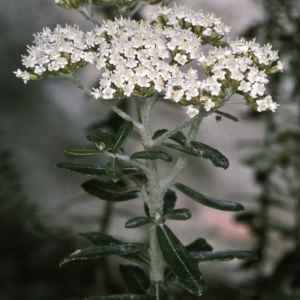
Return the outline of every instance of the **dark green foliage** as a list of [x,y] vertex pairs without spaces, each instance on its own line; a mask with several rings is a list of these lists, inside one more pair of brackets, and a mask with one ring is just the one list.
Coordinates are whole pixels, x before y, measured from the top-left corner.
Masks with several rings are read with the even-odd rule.
[[193,142],[191,143],[193,147],[194,148],[186,147],[186,146],[167,143],[163,143],[163,145],[170,148],[184,153],[192,156],[206,158],[204,159],[209,159],[213,164],[214,166],[219,167],[226,169],[228,168],[229,164],[228,159],[221,153],[217,150],[207,145],[197,142]]
[[170,229],[165,225],[157,226],[157,235],[161,250],[163,254],[165,260],[168,266],[176,278],[184,288],[194,295],[201,296],[204,292],[206,288],[202,275],[199,269],[195,260],[190,257],[189,253]]
[[176,182],[172,184],[174,185],[173,186],[187,196],[199,203],[206,206],[216,209],[226,211],[239,211],[244,210],[244,208],[241,204],[233,202],[231,202],[223,200],[214,199],[197,192],[194,190],[180,183]]
[[90,232],[86,233],[83,233],[79,234],[86,238],[92,242],[96,245],[101,246],[113,245],[122,244],[122,242],[109,235],[103,233],[97,232]]
[[164,202],[163,209],[164,213],[168,213],[168,212],[173,210],[174,209],[177,198],[176,193],[172,190],[168,189],[165,195],[164,196]]
[[129,121],[125,122],[120,126],[120,127],[115,136],[115,140],[114,145],[112,151],[112,153],[116,154],[120,149],[124,146],[132,132],[134,127],[133,128],[133,123]]
[[[187,145],[186,144],[186,139],[184,135],[181,131],[179,131],[168,138],[178,143],[183,146]],[[153,139],[156,139],[161,136],[165,133],[169,131],[165,129],[161,129],[157,131],[156,131],[153,136]]]
[[150,284],[150,280],[149,278],[144,272],[141,268],[131,265],[120,265],[119,269],[120,271],[121,276],[126,286],[131,293],[138,294],[145,294],[146,291]]
[[186,220],[190,219],[192,215],[190,211],[190,210],[183,208],[181,209],[175,209],[166,213],[164,217],[165,219],[176,220]]
[[96,147],[92,147],[78,146],[71,146],[67,148],[66,148],[65,152],[71,155],[81,156],[92,155],[101,154],[100,150]]
[[125,224],[125,228],[137,228],[143,226],[152,222],[153,222],[153,219],[149,217],[137,217],[132,219],[131,219],[126,222]]
[[110,150],[114,146],[115,140],[114,136],[106,132],[103,132],[99,130],[97,131],[87,135],[86,138],[88,140],[91,142],[95,143],[95,144],[100,151],[105,150]]
[[153,137],[153,141],[154,140],[158,138],[164,134],[165,133],[169,131],[166,129],[160,129],[158,130],[154,133],[152,139]]
[[[116,239],[109,235],[98,232],[90,232],[88,233],[82,233],[81,235],[85,237],[98,246],[117,245],[124,243]],[[148,267],[150,263],[148,258],[139,252],[135,252],[130,254],[122,255],[122,257],[128,260],[132,261],[145,267]]]
[[196,141],[190,143],[193,147],[193,150],[200,156],[206,159],[208,159],[212,162],[214,166],[224,168],[222,169],[227,169],[229,166],[229,162],[228,160],[222,153],[215,149],[205,144],[198,142],[194,142]]
[[137,198],[138,196],[138,190],[131,190],[129,191],[124,188],[121,186],[115,183],[99,181],[99,180],[92,179],[82,184],[82,188],[89,194],[94,196],[100,199],[110,201],[116,202],[125,201]]
[[219,110],[218,111],[217,109],[216,114],[222,116],[235,122],[238,122],[239,120],[237,117],[233,116],[230,114],[223,112]]
[[[100,177],[107,176],[105,168],[105,166],[95,165],[76,164],[74,163],[60,163],[55,166],[60,169],[75,173],[75,174],[89,176],[93,176]],[[124,166],[122,167],[123,171],[123,175],[134,175],[142,173],[144,171],[137,167],[129,166]]]
[[113,181],[116,182],[120,180],[122,178],[123,174],[123,168],[118,158],[115,157],[108,161],[105,167],[105,171],[108,178]]
[[166,153],[162,151],[155,151],[151,150],[153,151],[143,151],[137,152],[131,155],[130,159],[142,159],[157,160],[161,160],[169,163],[172,162],[172,158]]
[[60,264],[60,266],[70,261],[77,260],[95,259],[98,258],[112,255],[116,255],[121,256],[137,252],[141,250],[143,250],[147,248],[147,244],[137,243],[120,243],[122,244],[104,246],[98,247],[94,247],[81,250],[81,249],[78,250],[66,257]]
[[189,251],[212,251],[213,249],[213,247],[207,243],[205,239],[201,238],[197,238],[195,241],[184,247]]
[[243,251],[233,250],[230,250],[226,251],[206,252],[196,252],[192,251],[190,252],[190,256],[194,259],[199,262],[208,261],[229,261],[234,259],[245,260],[256,260],[257,256],[256,252],[252,251]]

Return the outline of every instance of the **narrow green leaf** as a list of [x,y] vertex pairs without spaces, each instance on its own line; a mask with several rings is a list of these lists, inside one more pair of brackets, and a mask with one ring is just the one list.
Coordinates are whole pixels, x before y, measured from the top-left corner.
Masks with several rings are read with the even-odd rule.
[[161,250],[163,254],[165,260],[167,264],[176,278],[184,288],[194,295],[201,296],[204,292],[206,288],[202,275],[199,269],[195,260],[190,257],[189,253],[170,229],[165,225],[157,226],[157,235]]
[[[71,172],[75,173],[76,174],[88,176],[99,176],[97,177],[107,176],[104,166],[96,165],[74,164],[76,163],[60,163],[56,165],[57,168]],[[123,166],[123,174],[126,175],[133,175],[140,174],[144,172],[143,170],[137,167],[129,166]]]
[[244,208],[241,204],[224,200],[220,200],[211,198],[200,193],[199,193],[192,189],[180,183],[176,182],[172,184],[174,185],[173,186],[181,192],[195,201],[203,205],[216,209],[226,211],[239,211],[244,210]]
[[122,178],[123,174],[123,168],[118,158],[115,157],[108,161],[105,167],[105,171],[109,179],[115,182],[119,181]]
[[80,235],[86,238],[98,246],[104,246],[113,245],[122,244],[122,242],[109,235],[103,233],[97,232],[90,232],[86,233],[80,233]]
[[121,295],[112,295],[108,296],[90,297],[83,300],[146,300],[145,296],[143,295],[125,294]]
[[182,132],[180,131],[176,133],[170,137],[170,139],[178,143],[183,146],[187,145],[186,144],[186,138]]
[[107,150],[111,149],[114,145],[115,140],[114,136],[106,132],[103,132],[99,130],[97,131],[87,135],[86,137],[87,139],[88,140],[96,144],[98,149],[101,151],[103,150]]
[[256,260],[257,256],[256,252],[252,251],[242,251],[232,250],[234,251],[227,250],[229,251],[225,251],[205,252],[193,252],[195,251],[190,252],[190,256],[198,262],[209,261],[229,261],[234,259],[245,260]]
[[191,143],[194,148],[193,149],[193,150],[198,152],[203,158],[211,160],[214,166],[219,167],[226,169],[229,167],[229,162],[228,160],[222,153],[215,149],[205,144],[199,142],[195,142],[195,141]]
[[169,163],[172,162],[172,158],[166,153],[162,151],[139,151],[141,152],[136,152],[132,154],[130,158],[133,159],[144,159],[155,160],[157,159],[162,160]]
[[146,300],[168,300],[168,297],[165,285],[163,282],[157,281],[156,282],[152,282],[146,292]]
[[166,129],[160,129],[156,131],[153,135],[152,139],[155,140],[156,139],[165,133],[169,131]]
[[137,217],[129,220],[125,223],[125,228],[137,228],[143,226],[152,222],[153,222],[152,218],[148,217]]
[[115,136],[115,142],[112,151],[112,153],[116,154],[120,149],[124,146],[133,130],[134,127],[132,122],[130,121],[125,121],[120,127]]
[[163,143],[162,145],[175,150],[185,153],[189,155],[198,157],[202,157],[202,155],[198,155],[200,154],[196,152],[192,149],[185,146],[174,144],[167,143]]
[[211,147],[201,143],[196,142],[192,142],[193,148],[190,148],[180,145],[171,144],[167,143],[163,143],[164,146],[168,147],[186,154],[197,157],[200,157],[211,160],[213,164],[217,167],[221,167],[225,169],[229,167],[229,162],[227,158],[217,150]]
[[150,213],[149,206],[148,207],[147,203],[144,202],[144,211],[147,217],[150,217]]
[[[180,131],[171,136],[168,138],[178,143],[183,146],[185,146],[186,142],[186,138],[182,132]],[[154,140],[161,136],[167,132],[169,131],[165,129],[160,129],[155,132],[153,136],[153,140]]]
[[101,152],[95,147],[76,146],[75,146],[71,146],[67,148],[66,147],[65,152],[71,155],[79,155],[77,156],[92,155],[101,154]]
[[[117,245],[124,243],[116,239],[109,235],[103,233],[97,232],[90,232],[88,233],[82,233],[81,235],[85,237],[98,246]],[[121,256],[122,257],[138,264],[145,267],[149,267],[150,266],[150,262],[148,258],[139,252],[134,252],[136,253],[133,253]]]
[[146,291],[150,284],[150,281],[148,277],[141,268],[131,265],[120,265],[119,268],[121,276],[125,284],[129,291],[135,294],[145,294]]
[[217,114],[221,116],[225,116],[224,117],[229,119],[235,122],[238,122],[239,120],[237,117],[233,116],[230,114],[217,110],[216,113]]
[[177,209],[170,211],[165,215],[165,219],[176,220],[186,220],[190,219],[192,215],[191,214],[190,210],[183,208],[181,209]]
[[174,209],[177,198],[176,194],[173,190],[169,189],[168,189],[163,199],[164,203],[163,207],[163,211],[165,214]]
[[81,249],[78,250],[66,257],[60,264],[60,266],[70,261],[77,260],[95,259],[98,258],[112,255],[116,255],[121,256],[143,250],[147,248],[147,245],[142,243],[124,243],[116,245],[111,245],[98,247],[94,247],[81,250]]
[[84,190],[89,194],[94,196],[100,199],[109,201],[118,202],[125,201],[137,198],[138,196],[138,191],[136,190],[132,191],[128,191],[119,185],[115,183],[99,181],[100,180],[98,180],[93,179],[86,182],[81,185]]
[[185,247],[188,251],[212,251],[213,249],[213,247],[207,243],[205,239],[201,238],[197,238],[197,239]]

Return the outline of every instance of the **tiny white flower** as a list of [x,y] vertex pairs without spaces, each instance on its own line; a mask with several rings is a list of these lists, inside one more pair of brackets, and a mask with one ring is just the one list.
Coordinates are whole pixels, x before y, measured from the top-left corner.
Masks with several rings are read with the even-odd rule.
[[81,56],[83,59],[84,60],[89,63],[93,64],[95,60],[95,54],[92,52],[84,52]]
[[239,81],[242,81],[244,78],[244,74],[238,70],[235,70],[231,72],[231,79]]
[[26,84],[29,79],[30,81],[30,76],[28,72],[26,71],[24,71],[24,72],[19,69],[15,72],[14,72],[16,75],[16,77],[23,79],[24,83]]
[[108,86],[106,87],[102,90],[102,97],[105,99],[113,99],[113,95],[116,91],[116,90]]
[[280,61],[279,62],[278,60],[277,65],[278,70],[282,72],[284,68],[284,64]]
[[211,36],[212,32],[212,29],[208,27],[209,28],[207,28],[201,33],[206,36]]
[[257,111],[260,112],[267,110],[268,106],[269,106],[267,100],[261,99],[263,100],[256,100],[257,106],[258,104]]
[[190,118],[194,118],[195,116],[199,114],[199,110],[192,105],[189,105],[186,112],[189,116]]
[[204,107],[206,111],[210,111],[215,105],[215,104],[210,98],[207,100],[206,101],[204,104]]
[[250,95],[252,98],[256,98],[258,94],[259,95],[262,96],[264,93],[265,89],[265,85],[260,83],[255,82],[251,87],[251,90]]
[[239,88],[238,86],[238,90],[242,91],[243,92],[249,92],[251,89],[251,83],[244,80],[243,79],[240,83]]
[[183,55],[179,53],[178,52],[174,58],[175,62],[176,61],[181,65],[183,65],[187,63],[187,56],[183,54]]
[[268,105],[268,109],[272,111],[273,112],[275,112],[277,108],[279,105],[275,102],[273,101],[271,96],[269,95],[265,97],[264,100],[266,100]]
[[102,94],[99,89],[97,89],[93,88],[93,92],[91,92],[91,95],[96,99],[103,97],[102,96]]

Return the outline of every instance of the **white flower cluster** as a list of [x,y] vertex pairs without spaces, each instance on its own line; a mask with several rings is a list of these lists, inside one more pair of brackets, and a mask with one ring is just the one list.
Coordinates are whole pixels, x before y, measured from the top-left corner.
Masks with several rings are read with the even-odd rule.
[[174,27],[179,26],[183,29],[187,30],[188,29],[201,38],[202,44],[209,43],[214,43],[219,41],[223,37],[230,32],[231,28],[222,23],[220,18],[215,18],[214,14],[206,14],[201,10],[194,10],[193,8],[186,6],[176,6],[176,5],[172,8],[162,7],[153,15],[151,20],[166,26]]
[[[183,32],[180,27],[163,29],[157,24],[152,25],[149,23],[139,23],[127,20],[119,20],[115,22],[110,22],[88,34],[87,43],[93,47],[97,46],[98,50],[93,53],[95,54],[94,61],[96,66],[99,70],[104,69],[100,83],[100,87],[94,90],[93,94],[96,98],[100,97],[106,99],[121,98],[133,96],[147,96],[151,95],[155,92],[160,92],[165,93],[165,98],[177,102],[181,101],[184,97],[188,101],[200,95],[200,83],[197,76],[197,71],[192,69],[185,73],[177,66],[186,64],[192,59],[198,59],[201,54],[201,45],[197,37],[190,32]],[[176,64],[169,63],[172,59]]]
[[[150,22],[144,21],[137,22],[121,18],[114,21],[107,21],[100,27],[96,27],[90,32],[84,33],[76,27],[67,26],[63,28],[59,26],[52,32],[47,28],[42,32],[35,35],[34,46],[28,48],[28,55],[24,56],[22,61],[27,69],[26,71],[17,70],[16,76],[22,78],[25,83],[29,80],[36,80],[48,76],[57,76],[61,73],[71,73],[77,68],[92,64],[101,72],[99,87],[94,88],[92,94],[96,99],[101,98],[109,100],[127,97],[148,97],[157,92],[163,94],[165,98],[187,107],[187,113],[191,118],[197,115],[202,108],[207,111],[223,105],[229,93],[236,92],[244,95],[248,105],[259,111],[270,110],[275,111],[277,105],[270,96],[264,97],[265,85],[268,81],[267,74],[282,70],[282,65],[278,58],[277,52],[271,50],[269,45],[262,47],[254,42],[247,42],[243,39],[222,45],[220,40],[230,29],[212,15],[206,15],[201,11],[197,11],[185,6],[175,8],[163,8],[153,16]],[[191,68],[185,72],[181,67],[192,61],[199,62],[208,76],[206,80],[200,80],[196,69]],[[204,56],[202,49],[202,42],[207,42],[219,46]]]
[[31,75],[28,71],[23,72],[17,69],[16,76],[22,78],[26,84],[29,79],[39,79],[49,75],[56,75],[60,72],[68,73],[72,72],[75,68],[81,67],[85,65],[89,62],[87,49],[88,47],[85,42],[85,34],[76,27],[67,26],[64,28],[57,26],[53,32],[48,28],[44,28],[43,32],[41,32],[35,35],[34,45],[28,48],[28,55],[23,56],[22,62],[25,67],[31,71]]
[[209,52],[207,56],[203,55],[199,60],[204,70],[209,77],[201,83],[201,88],[204,94],[212,98],[217,103],[226,97],[226,89],[231,88],[243,94],[249,106],[253,107],[259,111],[271,110],[274,112],[278,105],[272,100],[271,96],[265,96],[266,85],[268,82],[267,73],[283,71],[283,64],[278,59],[277,51],[272,51],[270,45],[261,46],[253,41],[247,42],[244,38],[231,42],[227,48],[215,48],[215,50]]

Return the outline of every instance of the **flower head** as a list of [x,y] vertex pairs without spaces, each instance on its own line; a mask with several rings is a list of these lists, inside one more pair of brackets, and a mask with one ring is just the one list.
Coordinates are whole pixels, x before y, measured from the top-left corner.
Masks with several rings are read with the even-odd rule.
[[[249,42],[244,39],[238,39],[229,43],[225,43],[219,40],[231,30],[212,14],[206,14],[201,10],[195,10],[186,6],[175,6],[171,8],[162,7],[149,21],[135,21],[121,18],[114,21],[105,21],[101,27],[96,26],[92,31],[84,33],[75,26],[56,27],[53,31],[47,28],[35,35],[34,45],[28,48],[28,54],[23,56],[22,63],[26,68],[25,72],[18,69],[14,74],[25,81],[40,79],[47,76],[58,76],[71,73],[76,69],[92,63],[99,71],[99,86],[93,89],[91,93],[96,99],[101,98],[108,100],[119,99],[126,97],[148,97],[159,92],[164,98],[184,106],[188,107],[187,113],[192,118],[201,111],[208,112],[225,104],[234,92],[242,94],[246,100],[247,105],[259,111],[269,110],[276,111],[277,103],[264,94],[268,80],[267,75],[283,70],[283,65],[278,59],[278,53],[269,45],[260,46],[254,40]],[[208,77],[200,81],[196,69],[192,67],[186,72],[184,66],[193,61],[198,62]],[[84,4],[86,0],[55,0],[59,4]],[[202,47],[206,42],[216,47],[204,55]],[[113,0],[119,3],[126,0]],[[92,0],[96,3],[103,0]]]

